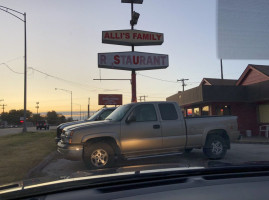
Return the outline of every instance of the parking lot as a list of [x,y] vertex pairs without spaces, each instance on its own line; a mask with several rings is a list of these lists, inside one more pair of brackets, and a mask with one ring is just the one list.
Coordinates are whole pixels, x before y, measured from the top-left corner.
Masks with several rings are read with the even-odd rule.
[[[118,162],[115,168],[112,169],[113,172],[117,171],[118,172],[131,171],[145,169],[151,169],[163,167],[208,167],[219,166],[223,164],[229,165],[232,164],[240,164],[250,162],[269,161],[269,146],[265,144],[237,144],[232,144],[232,149],[228,151],[226,156],[224,159],[216,161],[209,160],[203,155],[202,150],[197,149],[188,154],[182,154],[174,156],[165,156],[153,158]],[[43,176],[54,178],[76,177],[79,176],[88,176],[97,173],[99,174],[107,171],[89,171],[84,165],[83,161],[70,161],[57,156],[40,171],[40,174]],[[108,174],[112,170],[108,170]]]

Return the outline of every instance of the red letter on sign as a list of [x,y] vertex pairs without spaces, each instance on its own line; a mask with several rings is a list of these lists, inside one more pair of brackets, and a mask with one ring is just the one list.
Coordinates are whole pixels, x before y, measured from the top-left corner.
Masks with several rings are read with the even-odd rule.
[[120,63],[119,56],[120,55],[115,55],[114,58],[114,64],[119,64]]
[[100,60],[100,64],[106,64],[106,56],[104,55],[99,56],[101,57]]
[[109,39],[109,33],[105,33],[105,34],[104,38],[107,39]]
[[[134,56],[133,57],[133,64],[137,65],[138,63],[139,65],[139,56]],[[136,61],[135,62],[135,57],[136,57]]]

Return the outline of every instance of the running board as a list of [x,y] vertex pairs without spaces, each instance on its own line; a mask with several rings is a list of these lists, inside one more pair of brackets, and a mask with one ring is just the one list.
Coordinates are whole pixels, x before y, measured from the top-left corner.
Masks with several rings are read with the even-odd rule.
[[140,156],[127,158],[125,159],[129,160],[134,160],[148,158],[160,157],[167,156],[171,156],[184,154],[181,152],[177,152],[175,153],[161,154],[156,155],[144,156]]

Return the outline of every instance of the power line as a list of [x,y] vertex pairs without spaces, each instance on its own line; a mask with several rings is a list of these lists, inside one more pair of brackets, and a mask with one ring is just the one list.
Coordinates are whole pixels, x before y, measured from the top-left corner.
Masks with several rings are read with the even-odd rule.
[[6,67],[11,71],[14,73],[19,74],[23,74],[25,73],[17,72],[10,67],[10,66],[5,63],[0,63],[0,65],[4,65]]
[[[48,77],[61,81],[71,84],[82,87],[84,87],[82,88],[88,91],[91,91],[96,92],[96,90],[91,90],[87,88],[92,87],[98,89],[107,90],[106,88],[102,88],[94,86],[87,85],[72,81],[61,78],[47,73],[40,70],[36,69],[32,67],[27,67],[30,69],[46,76],[47,77]],[[118,91],[116,90],[109,90],[112,91]]]
[[[124,94],[128,94],[127,97],[130,93],[131,92],[123,91],[120,89],[108,89],[100,87],[92,86],[79,83],[64,79],[60,77],[55,76],[42,71],[33,67],[28,67],[28,69],[33,70],[31,71],[37,72],[47,77],[48,77],[71,84],[78,86],[85,90],[90,91],[96,92],[96,89],[100,89],[106,91],[118,91]],[[160,81],[172,83],[178,83],[174,81],[171,81],[154,77],[149,76],[138,73],[137,74],[139,75],[148,78]],[[14,73],[18,74],[22,74],[24,73],[17,72],[10,67],[10,66],[5,63],[0,63],[0,65],[4,65],[5,66],[11,71]],[[93,90],[87,89],[90,87],[95,88],[95,90]],[[201,83],[199,82],[187,82],[190,83]],[[150,97],[153,98],[160,98],[158,97]],[[14,58],[13,60],[15,60]],[[162,98],[164,98],[163,96]],[[29,71],[28,72],[29,74]]]
[[[177,83],[177,81],[174,81],[162,79],[150,76],[145,75],[138,73],[136,74],[147,78],[148,78],[161,81],[166,82],[173,83]],[[196,82],[187,82],[190,83],[201,83],[198,81],[194,81]]]
[[165,80],[163,79],[153,77],[145,75],[138,73],[136,74],[138,75],[152,79],[162,81],[164,82],[177,83],[176,81]]
[[16,60],[19,60],[25,57],[20,57],[22,56],[14,58],[13,58],[3,63],[7,63],[12,62]]

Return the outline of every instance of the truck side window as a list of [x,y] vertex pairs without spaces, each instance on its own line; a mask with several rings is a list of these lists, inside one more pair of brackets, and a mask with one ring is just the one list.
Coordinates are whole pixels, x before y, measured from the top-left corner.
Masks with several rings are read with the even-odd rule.
[[135,116],[135,121],[138,122],[153,121],[157,121],[157,117],[155,109],[153,105],[151,104],[147,104],[143,105],[140,105],[135,108],[132,112],[131,114]]
[[178,115],[174,105],[170,103],[161,103],[163,104],[158,104],[158,105],[161,115],[162,120],[176,120],[178,119]]

